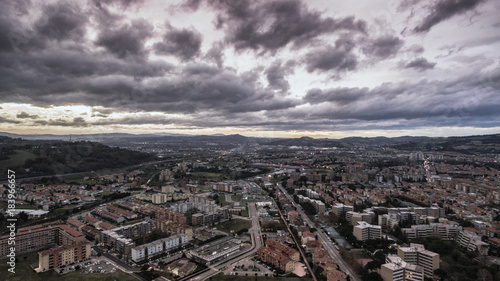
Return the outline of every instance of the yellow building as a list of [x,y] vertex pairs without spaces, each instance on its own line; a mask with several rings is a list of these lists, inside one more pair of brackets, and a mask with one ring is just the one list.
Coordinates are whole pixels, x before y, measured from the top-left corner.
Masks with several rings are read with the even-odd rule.
[[76,244],[63,246],[54,248],[39,252],[39,266],[37,270],[39,272],[43,272],[48,270],[84,260],[90,258],[91,254],[91,245],[89,241]]

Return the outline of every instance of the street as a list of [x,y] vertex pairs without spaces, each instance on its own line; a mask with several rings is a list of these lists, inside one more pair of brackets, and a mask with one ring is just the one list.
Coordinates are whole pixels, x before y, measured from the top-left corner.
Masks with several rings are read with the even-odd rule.
[[[310,226],[314,226],[318,231],[317,232],[319,240],[332,258],[337,262],[341,270],[348,274],[352,278],[350,280],[361,281],[360,277],[350,268],[340,255],[339,251],[335,249],[333,245],[330,241],[325,233],[313,222],[309,218],[304,212],[302,208],[298,204],[297,211],[306,223],[306,224]],[[276,184],[277,188],[285,195],[290,202],[294,202],[293,199],[280,184]]]

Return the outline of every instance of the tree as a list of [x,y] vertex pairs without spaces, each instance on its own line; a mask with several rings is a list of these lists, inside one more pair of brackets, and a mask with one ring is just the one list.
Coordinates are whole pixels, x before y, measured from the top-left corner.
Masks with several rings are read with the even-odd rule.
[[376,272],[372,272],[368,274],[364,280],[371,281],[383,281],[382,277]]
[[365,265],[365,269],[368,271],[375,270],[379,268],[380,266],[380,262],[375,260],[369,262]]
[[24,213],[26,212],[21,212],[19,215],[19,219],[22,221],[27,221],[28,219],[28,214]]

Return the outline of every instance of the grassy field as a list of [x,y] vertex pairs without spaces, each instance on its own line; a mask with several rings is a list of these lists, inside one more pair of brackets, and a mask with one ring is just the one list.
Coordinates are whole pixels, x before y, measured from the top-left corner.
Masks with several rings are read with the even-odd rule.
[[[265,277],[257,276],[259,277],[253,276],[254,277],[248,276],[237,276],[237,279],[243,281],[284,281],[282,280],[291,281],[307,281],[314,280],[311,278],[301,278],[279,277]],[[236,279],[236,276],[224,275],[220,273],[208,279],[208,280],[217,281],[228,281]]]
[[0,171],[4,172],[4,170],[6,174],[7,169],[11,169],[15,171],[17,167],[22,167],[27,159],[34,159],[38,156],[30,151],[19,150],[15,150],[14,154],[9,156],[9,159],[3,160],[0,161]]
[[218,230],[229,233],[232,229],[235,233],[236,232],[242,229],[247,229],[251,228],[252,224],[251,221],[249,221],[238,219],[233,219],[233,220],[218,224],[216,227]]
[[34,263],[38,263],[38,252],[33,252],[31,253],[23,254],[17,256],[18,260],[16,264],[15,272],[14,274],[7,271],[9,267],[6,262],[6,259],[0,260],[0,281],[74,281],[86,281],[90,279],[97,281],[112,281],[116,280],[125,281],[138,281],[135,277],[118,270],[114,273],[100,274],[83,274],[79,271],[61,275],[58,274],[52,270],[44,273],[36,273],[29,265]]
[[240,212],[232,212],[232,214],[239,215],[245,217],[249,217],[248,209],[244,209],[246,210],[242,210],[240,215]]
[[238,195],[232,195],[231,198],[233,201],[237,202],[241,201],[242,197],[242,195],[240,194]]
[[218,199],[221,205],[222,206],[226,206],[232,204],[232,203],[226,201],[225,195],[223,194],[222,194],[218,196]]

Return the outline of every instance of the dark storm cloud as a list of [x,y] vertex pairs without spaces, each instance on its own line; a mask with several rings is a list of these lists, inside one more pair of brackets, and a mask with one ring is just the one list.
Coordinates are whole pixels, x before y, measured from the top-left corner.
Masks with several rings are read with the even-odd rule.
[[23,23],[19,20],[21,19],[20,15],[26,14],[26,6],[30,5],[24,1],[16,1],[0,0],[0,52],[6,52],[15,50],[18,44],[29,40],[31,35],[24,27],[23,29]]
[[155,44],[154,48],[158,53],[163,54],[168,54],[180,57],[181,60],[186,61],[191,59],[199,54],[201,46],[202,41],[202,37],[200,33],[196,30],[182,29],[176,29],[171,26],[163,37],[163,41]]
[[23,112],[20,113],[16,115],[16,118],[23,119],[37,119],[40,117],[37,115],[31,115],[23,111]]
[[367,95],[370,91],[366,88],[346,88],[332,89],[324,91],[320,89],[316,88],[308,91],[303,100],[308,103],[312,104],[316,104],[326,102],[331,102],[342,105],[350,103],[360,99]]
[[44,7],[44,15],[35,23],[36,31],[40,36],[50,39],[61,40],[72,38],[80,41],[85,34],[85,25],[88,20],[86,16],[81,11],[81,9],[76,6],[72,6],[68,4],[59,3],[55,5],[48,5]]
[[286,93],[290,88],[289,82],[286,79],[286,75],[287,75],[293,72],[293,62],[288,62],[283,66],[281,62],[277,61],[272,64],[265,70],[265,74],[269,85],[269,88],[273,90],[278,90],[282,93]]
[[476,8],[480,3],[484,2],[484,0],[440,0],[434,2],[430,9],[429,13],[421,22],[418,26],[413,29],[416,33],[427,32],[435,25],[456,15],[462,14],[468,11]]
[[[475,75],[460,77],[453,81],[428,81],[424,80],[413,83],[403,83],[397,84],[387,83],[373,89],[359,88],[340,88],[325,90],[311,89],[304,98],[304,101],[314,106],[314,111],[304,107],[288,111],[287,118],[313,120],[329,120],[333,122],[344,120],[356,120],[369,122],[380,121],[389,121],[402,129],[407,125],[405,120],[411,120],[415,126],[420,125],[443,125],[446,121],[451,125],[464,126],[490,119],[490,124],[497,126],[500,121],[497,112],[500,105],[500,98],[497,94],[500,90],[500,83],[496,79],[500,78],[500,68],[479,78]],[[489,103],[482,103],[486,99]]]
[[362,50],[366,55],[378,58],[383,59],[389,58],[395,56],[404,44],[403,40],[402,40],[397,37],[388,35],[390,36],[385,36],[377,38],[370,40]]
[[298,104],[297,101],[277,97],[271,92],[267,91],[258,85],[254,76],[250,73],[243,74],[239,76],[235,75],[232,71],[223,70],[205,65],[191,65],[186,67],[182,75],[174,79],[169,80],[165,79],[155,87],[151,89],[150,92],[141,103],[141,107],[171,112],[194,112],[200,110],[213,110],[225,112],[248,112],[281,109],[293,107]]
[[80,117],[77,117],[72,120],[71,121],[62,119],[57,119],[55,120],[51,119],[47,121],[45,120],[40,120],[34,121],[35,124],[40,125],[56,126],[69,127],[87,127],[88,125],[84,118]]
[[101,46],[120,59],[135,57],[143,57],[147,55],[147,52],[144,47],[145,42],[152,34],[153,26],[148,22],[144,20],[136,20],[129,24],[124,24],[118,27],[104,30],[99,36],[96,42],[96,46]]
[[4,123],[17,124],[22,123],[19,121],[13,120],[0,116],[0,123]]
[[296,47],[306,44],[312,39],[324,34],[343,31],[364,33],[366,30],[366,22],[350,17],[341,18],[323,17],[318,11],[311,11],[300,1],[287,1],[283,0],[273,1],[216,1],[210,2],[217,10],[221,11],[216,22],[217,27],[226,27],[228,33],[225,39],[234,45],[236,49],[250,49],[268,51],[275,51],[291,43]]
[[125,91],[122,96],[132,96],[134,87],[143,79],[151,77],[160,77],[172,70],[174,66],[161,62],[147,62],[131,60],[126,61],[109,56],[102,56],[102,54],[83,53],[78,51],[54,48],[39,52],[31,52],[27,53],[15,52],[4,54],[0,53],[0,100],[7,102],[33,102],[40,106],[50,105],[52,103],[65,104],[84,103],[89,102],[93,105],[100,105],[93,101],[93,94],[100,94],[104,97],[117,97],[117,91]]
[[408,63],[403,67],[408,68],[413,68],[418,70],[419,71],[424,71],[428,69],[432,69],[437,64],[435,63],[429,62],[427,59],[423,58],[418,58]]
[[[66,56],[62,51],[59,60],[41,53],[23,59],[22,54],[10,60],[1,61],[11,65],[7,67],[0,67],[0,97],[3,102],[25,102],[39,106],[79,104],[115,108],[119,111],[155,111],[185,113],[191,113],[197,111],[243,112],[282,109],[297,106],[297,100],[275,97],[274,93],[263,88],[257,81],[258,73],[244,73],[237,75],[235,71],[221,69],[205,64],[190,64],[184,67],[180,67],[171,75],[166,76],[154,83],[148,83],[132,76],[134,72],[151,71],[151,75],[157,76],[165,72],[145,63],[136,65],[122,64],[132,69],[122,70],[117,63],[115,70],[106,67],[106,62],[117,62],[112,58],[102,61],[103,65],[92,61],[91,56],[81,57],[83,66],[75,59],[69,60],[65,66],[62,62],[71,55]],[[86,58],[89,64],[85,65]],[[12,92],[18,93],[12,96]]]
[[338,73],[356,69],[358,61],[356,56],[353,53],[354,43],[350,40],[343,38],[336,40],[335,46],[327,46],[318,50],[311,51],[305,58],[306,68],[308,72],[319,71],[334,71]]

